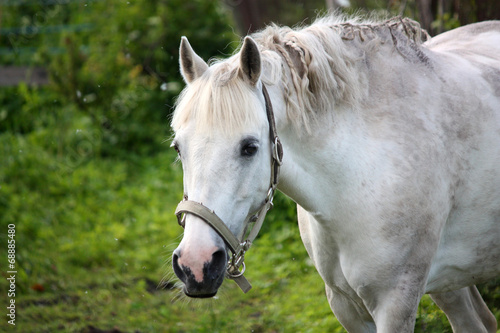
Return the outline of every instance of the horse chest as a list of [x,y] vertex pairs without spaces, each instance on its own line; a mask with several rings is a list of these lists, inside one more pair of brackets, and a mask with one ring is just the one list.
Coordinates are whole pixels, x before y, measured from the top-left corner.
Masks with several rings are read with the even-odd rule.
[[298,219],[301,238],[310,257],[313,261],[318,272],[327,285],[338,292],[343,294],[354,300],[361,300],[352,286],[346,275],[346,267],[345,263],[349,261],[347,254],[349,251],[343,247],[343,241],[339,241],[338,237],[340,233],[336,232],[335,228],[332,224],[324,223],[318,215],[315,216],[307,212],[300,206],[298,206]]

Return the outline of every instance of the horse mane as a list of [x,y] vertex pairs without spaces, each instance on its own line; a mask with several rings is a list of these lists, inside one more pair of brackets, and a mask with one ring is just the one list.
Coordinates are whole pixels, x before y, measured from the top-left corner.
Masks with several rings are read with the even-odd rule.
[[[310,26],[291,28],[272,24],[260,31],[251,35],[260,47],[263,68],[261,80],[266,84],[273,85],[283,81],[282,88],[286,105],[287,115],[296,128],[310,131],[311,125],[319,114],[329,114],[336,107],[344,104],[355,108],[360,100],[366,93],[366,75],[356,70],[356,63],[371,54],[375,54],[383,46],[392,47],[406,61],[412,62],[429,63],[419,46],[430,37],[421,27],[418,22],[405,18],[397,17],[381,22],[363,18],[359,16],[349,17],[337,14],[319,18]],[[199,79],[199,83],[185,89],[179,99],[172,123],[174,130],[179,127],[192,116],[179,110],[186,109],[195,96],[198,101],[196,106],[203,106],[205,115],[198,123],[203,127],[222,125],[231,131],[239,130],[255,118],[243,91],[240,80],[236,80],[239,64],[237,54],[227,60],[215,60],[209,70]],[[238,112],[233,111],[237,105]]]
[[[369,54],[375,54],[384,44],[394,48],[406,61],[427,63],[428,59],[420,49],[420,45],[430,37],[426,31],[421,28],[419,23],[407,18],[396,17],[382,22],[378,22],[358,16],[329,15],[318,19],[310,26],[296,28],[282,27],[271,25],[252,36],[261,45],[263,50],[270,50],[278,53],[285,63],[291,81],[292,91],[284,84],[288,116],[296,126],[308,129],[312,119],[321,113],[327,113],[340,104],[347,104],[354,108],[364,94],[361,73],[355,69],[355,64]],[[346,44],[356,45],[351,48]]]

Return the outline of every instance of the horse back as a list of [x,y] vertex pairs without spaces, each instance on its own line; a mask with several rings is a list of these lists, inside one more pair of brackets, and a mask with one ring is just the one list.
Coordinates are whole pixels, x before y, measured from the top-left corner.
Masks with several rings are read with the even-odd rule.
[[[491,50],[491,55],[494,56],[494,48],[500,48],[498,41],[500,37],[500,21],[485,21],[482,22],[466,25],[435,36],[423,45],[430,49],[458,49],[471,44],[478,45],[482,44],[487,48]],[[471,52],[477,52],[477,49],[472,49]],[[499,53],[495,53],[497,57],[500,57]]]

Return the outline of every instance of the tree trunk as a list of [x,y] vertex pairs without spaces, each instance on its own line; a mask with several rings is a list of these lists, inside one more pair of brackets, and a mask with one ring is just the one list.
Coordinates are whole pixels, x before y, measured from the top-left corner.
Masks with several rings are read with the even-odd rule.
[[429,34],[433,35],[432,26],[433,19],[433,15],[431,7],[431,0],[417,0],[418,17],[422,28],[426,29],[429,33]]

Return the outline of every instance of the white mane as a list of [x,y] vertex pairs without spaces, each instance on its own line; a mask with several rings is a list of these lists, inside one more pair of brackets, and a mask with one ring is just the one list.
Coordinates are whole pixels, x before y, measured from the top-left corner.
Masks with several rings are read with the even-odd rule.
[[[427,39],[428,35],[417,22],[407,19],[397,18],[377,23],[357,17],[349,18],[342,16],[330,16],[319,19],[310,26],[295,29],[271,25],[263,30],[252,35],[259,46],[261,52],[263,69],[262,81],[269,85],[281,84],[289,119],[298,128],[310,129],[311,124],[318,115],[330,112],[343,103],[354,108],[367,89],[363,76],[356,68],[357,62],[378,51],[383,44],[389,45],[408,61],[426,62],[425,56],[420,50],[420,44]],[[252,97],[251,91],[238,76],[238,54],[226,60],[218,61],[200,78],[185,89],[179,97],[172,123],[173,130],[178,130],[189,119],[196,119],[199,130],[221,127],[227,132],[239,131],[251,122],[256,121],[253,106],[258,101]]]

